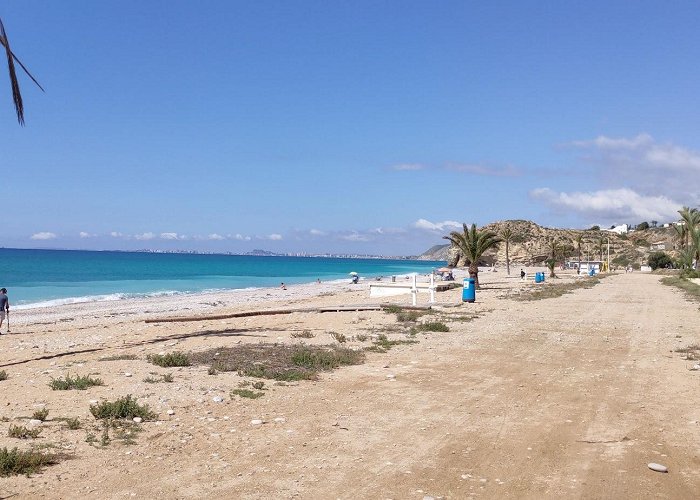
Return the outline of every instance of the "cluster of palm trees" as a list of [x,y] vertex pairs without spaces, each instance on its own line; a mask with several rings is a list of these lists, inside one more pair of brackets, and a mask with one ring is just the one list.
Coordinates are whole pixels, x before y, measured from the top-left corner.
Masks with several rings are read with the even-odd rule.
[[678,211],[684,224],[679,224],[673,225],[679,242],[680,260],[681,268],[689,270],[693,268],[693,263],[700,264],[700,211],[696,208],[684,207]]
[[0,18],[0,45],[4,48],[7,59],[8,70],[12,92],[13,100],[19,124],[24,126],[24,108],[15,67],[15,61],[22,69],[42,91],[44,90],[38,82],[11,50],[5,28]]
[[[510,260],[509,256],[510,244],[515,236],[513,229],[507,226],[501,229],[499,233],[486,230],[479,231],[473,223],[470,228],[464,223],[462,232],[454,231],[444,238],[450,241],[458,251],[467,264],[470,277],[475,279],[475,285],[479,287],[478,274],[478,263],[485,252],[501,243],[505,243],[506,271],[510,276]],[[556,265],[561,259],[570,254],[575,250],[574,246],[567,241],[563,241],[557,238],[551,237],[547,241],[547,258],[545,262],[550,270],[550,277],[556,277],[555,272]],[[583,231],[573,241],[578,252],[579,270],[581,266],[582,245],[589,243]],[[604,235],[600,234],[595,242],[602,258],[605,240]]]

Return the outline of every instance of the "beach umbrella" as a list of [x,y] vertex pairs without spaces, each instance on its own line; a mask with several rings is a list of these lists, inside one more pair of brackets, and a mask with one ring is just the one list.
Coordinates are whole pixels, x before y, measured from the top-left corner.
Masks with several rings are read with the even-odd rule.
[[358,273],[354,271],[353,271],[349,273],[349,275],[354,276],[358,275]]

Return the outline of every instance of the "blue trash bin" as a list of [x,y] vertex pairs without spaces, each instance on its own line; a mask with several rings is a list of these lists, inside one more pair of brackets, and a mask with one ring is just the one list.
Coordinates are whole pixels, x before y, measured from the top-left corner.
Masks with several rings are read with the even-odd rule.
[[462,298],[463,302],[475,302],[475,278],[463,278],[463,291]]
[[542,274],[543,273],[537,272],[535,274],[535,283],[540,283],[543,281]]
[[594,276],[595,272],[593,269],[591,269],[588,274],[590,278],[591,277]]
[[544,283],[545,281],[545,279],[546,273],[544,272],[539,273],[541,274],[541,282]]

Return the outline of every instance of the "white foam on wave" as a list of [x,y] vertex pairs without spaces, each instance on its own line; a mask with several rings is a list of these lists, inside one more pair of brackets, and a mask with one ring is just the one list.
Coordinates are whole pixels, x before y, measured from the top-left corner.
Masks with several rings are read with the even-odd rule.
[[30,303],[15,305],[13,309],[23,309],[48,308],[74,304],[97,302],[103,302],[116,301],[135,298],[165,297],[185,294],[190,292],[186,292],[170,290],[168,291],[161,291],[149,293],[118,293],[98,295],[86,296],[70,297]]

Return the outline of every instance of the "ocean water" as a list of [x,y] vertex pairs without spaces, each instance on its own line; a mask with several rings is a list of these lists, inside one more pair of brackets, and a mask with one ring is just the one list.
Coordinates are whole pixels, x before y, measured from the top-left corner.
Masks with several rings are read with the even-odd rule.
[[310,257],[274,257],[222,255],[168,254],[136,252],[0,249],[0,287],[6,287],[13,307],[31,307],[103,300],[118,300],[124,298],[193,293],[209,291],[277,286],[282,282],[292,284],[334,280],[349,280],[349,272],[356,272],[363,278],[431,272],[434,268],[443,266],[445,262],[377,259],[353,259]]

